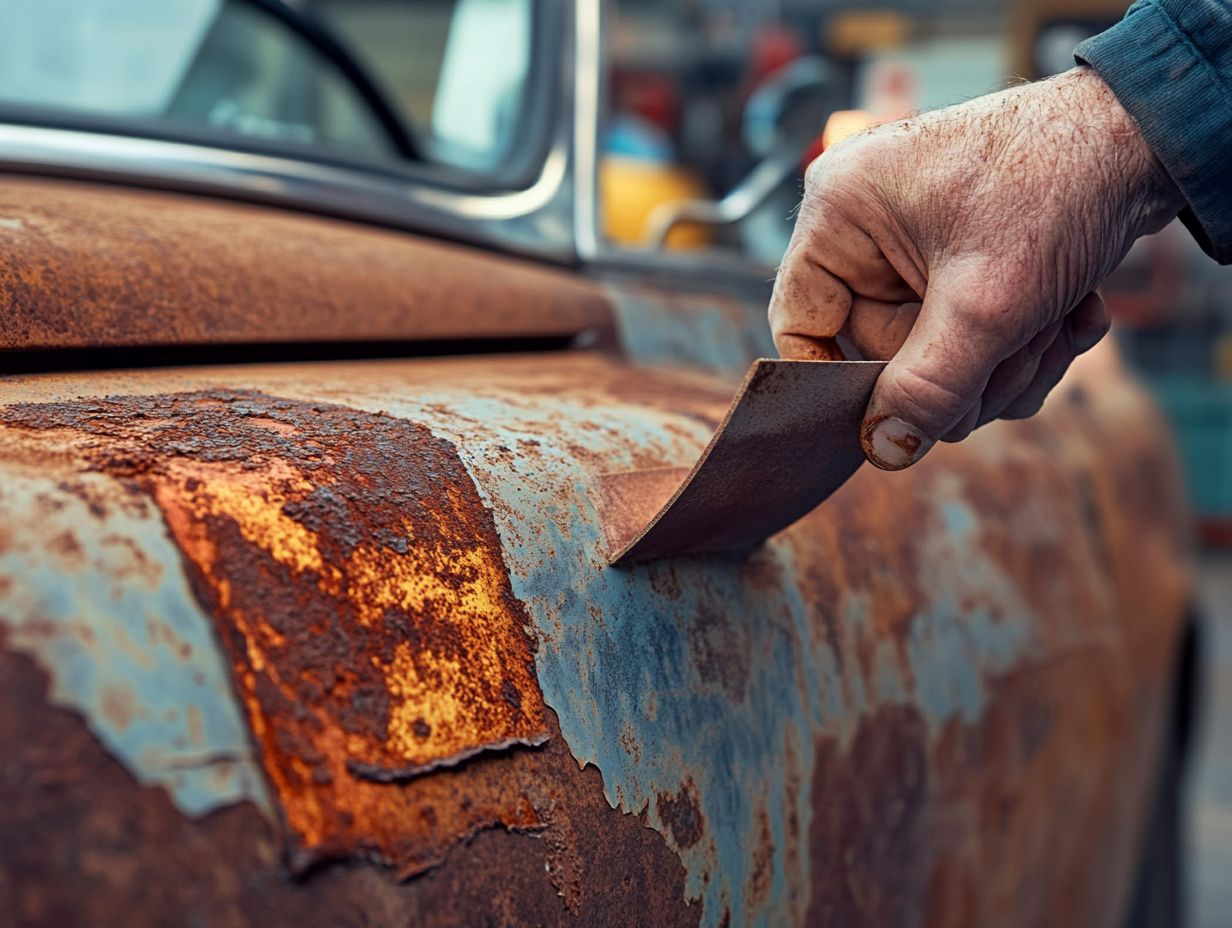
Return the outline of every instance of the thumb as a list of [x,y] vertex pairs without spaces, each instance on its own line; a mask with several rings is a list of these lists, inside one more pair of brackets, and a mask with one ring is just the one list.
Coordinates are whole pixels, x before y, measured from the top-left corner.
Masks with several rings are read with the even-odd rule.
[[957,280],[935,277],[930,280],[918,318],[903,345],[888,364],[876,383],[861,430],[861,441],[867,460],[883,470],[901,470],[919,461],[936,442],[976,407],[996,365],[1013,351],[1014,331],[997,323],[1005,316],[996,310],[994,301],[979,300],[980,290]]

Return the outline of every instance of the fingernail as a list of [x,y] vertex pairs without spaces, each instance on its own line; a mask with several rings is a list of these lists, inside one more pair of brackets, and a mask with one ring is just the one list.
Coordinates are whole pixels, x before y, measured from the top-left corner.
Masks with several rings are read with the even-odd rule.
[[867,423],[863,430],[862,443],[866,458],[878,468],[889,471],[901,470],[915,463],[931,448],[934,442],[914,426],[896,417],[886,417]]

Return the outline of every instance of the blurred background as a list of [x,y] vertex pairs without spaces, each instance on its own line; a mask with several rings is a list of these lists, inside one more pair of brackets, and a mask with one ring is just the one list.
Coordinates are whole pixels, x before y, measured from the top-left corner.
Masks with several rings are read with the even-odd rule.
[[[857,130],[1069,68],[1075,44],[1120,19],[1127,3],[1101,0],[619,0],[606,8],[604,49],[608,59],[599,159],[600,231],[611,249],[663,248],[682,253],[721,252],[773,268],[788,241],[805,166],[829,145]],[[183,140],[229,138],[233,147],[312,152],[312,157],[388,171],[405,161],[472,189],[511,183],[538,155],[527,147],[536,118],[527,88],[537,79],[535,41],[529,25],[533,0],[305,0],[283,6],[246,0],[42,0],[0,5],[0,111],[11,118],[88,126],[101,120]],[[1232,785],[1232,574],[1225,551],[1232,548],[1232,268],[1218,268],[1176,224],[1139,244],[1105,289],[1120,344],[1170,417],[1184,460],[1203,554],[1201,582],[1208,613],[1209,690],[1192,805],[1194,918],[1199,926],[1232,924]]]

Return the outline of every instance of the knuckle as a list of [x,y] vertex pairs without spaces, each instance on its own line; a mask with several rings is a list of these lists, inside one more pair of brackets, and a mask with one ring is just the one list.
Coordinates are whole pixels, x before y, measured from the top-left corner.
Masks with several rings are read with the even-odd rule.
[[826,160],[828,154],[824,152],[808,165],[804,178],[804,187],[806,198],[819,192],[825,186],[826,176],[830,167],[830,162]]
[[874,150],[877,146],[873,134],[862,133],[844,140],[827,149],[810,163],[805,173],[804,182],[806,199],[811,195],[823,195],[842,187],[846,178],[863,176],[873,165],[876,156]]

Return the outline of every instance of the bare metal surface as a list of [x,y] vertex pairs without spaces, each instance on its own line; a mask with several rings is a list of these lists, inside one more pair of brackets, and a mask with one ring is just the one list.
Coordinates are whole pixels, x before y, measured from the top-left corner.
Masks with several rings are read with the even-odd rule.
[[883,362],[776,361],[762,358],[751,367],[719,428],[696,463],[673,492],[664,493],[664,471],[629,471],[603,475],[599,484],[605,531],[614,565],[676,555],[749,549],[817,507],[854,474],[864,460],[859,441],[860,423]]
[[386,340],[401,341],[576,335],[609,327],[610,309],[599,288],[565,272],[406,234],[240,204],[62,181],[7,177],[0,186],[0,350],[118,346]]

